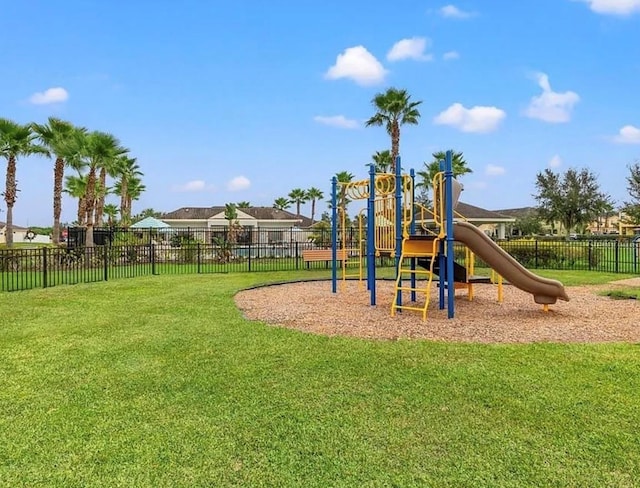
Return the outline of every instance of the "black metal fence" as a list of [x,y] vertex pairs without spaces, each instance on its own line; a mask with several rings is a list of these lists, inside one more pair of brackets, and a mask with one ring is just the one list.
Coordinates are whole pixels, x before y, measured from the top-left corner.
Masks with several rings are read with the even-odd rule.
[[[222,240],[216,240],[217,244],[203,243],[193,237],[176,239],[165,239],[147,235],[134,237],[137,243],[119,245],[115,233],[114,238],[94,247],[71,246],[67,248],[46,247],[30,249],[0,249],[0,291],[11,291],[70,284],[103,281],[120,278],[164,274],[177,274],[282,271],[309,269],[330,269],[330,260],[312,261],[305,260],[305,250],[327,249],[324,235],[301,242],[297,240],[274,240],[270,243],[245,243],[231,244]],[[500,246],[528,269],[588,270],[617,273],[640,273],[640,240],[604,239],[571,241],[553,240],[517,240],[499,242]],[[362,245],[357,230],[351,230],[346,240],[350,248],[355,250]],[[457,247],[455,256],[460,260],[464,259],[464,247]],[[378,265],[392,266],[393,259],[380,258]],[[476,267],[484,267],[484,263],[477,257]],[[349,266],[358,266],[358,259],[352,259]]]

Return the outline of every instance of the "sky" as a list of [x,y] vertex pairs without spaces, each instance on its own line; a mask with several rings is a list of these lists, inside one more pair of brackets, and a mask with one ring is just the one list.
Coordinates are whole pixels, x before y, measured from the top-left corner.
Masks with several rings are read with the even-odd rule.
[[[629,165],[640,158],[640,0],[524,0],[516,1],[461,0],[451,3],[427,0],[396,0],[392,3],[363,0],[235,0],[231,1],[171,0],[67,0],[60,2],[33,0],[26,2],[3,2],[0,26],[3,66],[0,82],[0,116],[20,123],[43,122],[52,115],[81,126],[114,134],[139,162],[147,190],[133,208],[134,213],[148,207],[167,212],[186,206],[210,206],[246,200],[257,206],[269,206],[295,188],[319,187],[329,197],[331,176],[344,170],[364,179],[372,154],[391,146],[385,128],[363,126],[375,112],[371,99],[391,86],[407,90],[412,100],[421,101],[419,125],[402,127],[400,146],[403,169],[421,169],[434,151],[452,149],[463,152],[473,174],[462,177],[464,202],[494,210],[534,205],[535,175],[547,167],[559,172],[586,167],[597,175],[602,188],[619,204],[628,198],[625,180]],[[18,160],[18,198],[14,210],[15,225],[51,225],[53,162],[43,157]],[[74,221],[76,202],[64,197],[62,221]],[[4,200],[0,205],[0,221],[5,214]]]

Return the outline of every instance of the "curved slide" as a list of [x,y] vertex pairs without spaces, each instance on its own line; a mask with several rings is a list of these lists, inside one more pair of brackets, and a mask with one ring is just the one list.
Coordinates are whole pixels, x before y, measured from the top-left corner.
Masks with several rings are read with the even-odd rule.
[[556,303],[557,299],[569,301],[569,298],[561,282],[541,277],[529,271],[499,246],[477,227],[466,222],[455,222],[454,227],[454,239],[463,243],[491,267],[512,284],[518,288],[533,295],[535,303],[546,305]]

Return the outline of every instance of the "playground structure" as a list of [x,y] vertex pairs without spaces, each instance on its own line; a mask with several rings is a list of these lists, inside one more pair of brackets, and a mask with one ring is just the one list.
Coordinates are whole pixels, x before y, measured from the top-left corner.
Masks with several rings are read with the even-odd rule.
[[[440,171],[433,179],[433,206],[429,209],[414,202],[414,172],[402,174],[400,157],[396,158],[396,174],[377,174],[371,164],[368,179],[339,184],[334,176],[332,183],[332,292],[337,293],[339,252],[352,258],[341,260],[343,280],[357,277],[361,284],[364,280],[363,268],[366,263],[366,281],[370,296],[370,305],[376,305],[376,257],[395,258],[396,277],[395,282],[395,296],[391,308],[392,315],[401,310],[412,310],[421,312],[424,321],[429,306],[431,286],[434,276],[438,276],[439,302],[440,309],[447,307],[448,318],[453,318],[455,313],[455,289],[462,287],[467,288],[469,301],[473,299],[473,284],[495,282],[498,286],[498,301],[502,301],[502,281],[503,277],[516,287],[533,295],[535,303],[543,305],[544,312],[559,299],[569,300],[562,283],[536,275],[525,268],[480,230],[467,222],[455,210],[462,187],[453,177],[451,151],[447,151],[445,160],[440,162]],[[359,234],[356,247],[346,240],[345,227],[346,219],[345,204],[347,200],[367,200],[366,215],[366,237],[363,228],[363,218],[359,218]],[[491,277],[479,277],[474,275],[475,254],[493,269]],[[465,244],[465,266],[461,265],[455,260],[454,245],[455,241]],[[357,264],[358,274],[347,274],[348,264]],[[403,302],[403,291],[411,292],[410,306]],[[417,305],[417,293],[425,294],[425,303],[421,306]],[[419,279],[427,284],[418,284]]]

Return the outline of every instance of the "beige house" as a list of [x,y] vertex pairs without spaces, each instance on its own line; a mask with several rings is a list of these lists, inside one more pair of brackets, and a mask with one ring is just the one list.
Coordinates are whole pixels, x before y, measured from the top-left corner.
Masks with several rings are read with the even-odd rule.
[[[240,240],[254,244],[279,244],[295,242],[306,242],[310,236],[311,232],[308,228],[312,225],[312,220],[304,216],[297,216],[289,211],[268,207],[252,207],[248,208],[236,208],[237,214],[237,220],[243,229],[243,235]],[[173,228],[183,230],[188,229],[203,235],[206,243],[213,238],[224,234],[225,230],[228,226],[224,206],[215,206],[211,207],[184,207],[162,215],[161,220]]]
[[[50,243],[51,241],[49,236],[39,235],[29,235],[30,239],[28,237],[29,229],[24,227],[13,225],[13,243]],[[1,221],[0,222],[0,244],[6,244],[6,223]]]

